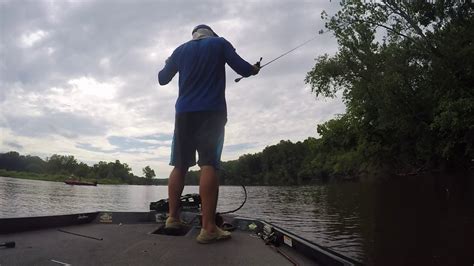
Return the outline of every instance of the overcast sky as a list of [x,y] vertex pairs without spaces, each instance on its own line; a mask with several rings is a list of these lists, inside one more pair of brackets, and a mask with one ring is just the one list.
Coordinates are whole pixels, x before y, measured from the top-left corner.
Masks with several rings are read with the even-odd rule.
[[325,53],[334,54],[338,45],[331,34],[318,35],[319,30],[324,28],[320,15],[324,9],[331,15],[340,7],[337,1],[261,1],[137,1],[133,0],[75,1],[58,0],[40,1],[0,0],[0,153],[12,150],[45,158],[54,154],[73,155],[79,160],[91,165],[100,161],[112,161],[118,159],[129,164],[136,175],[142,175],[142,168],[149,164],[160,177],[166,177],[171,169],[168,165],[174,124],[174,106],[177,96],[178,75],[167,86],[158,86],[157,72],[162,69],[165,60],[176,47],[191,39],[191,29],[198,24],[209,24],[216,33],[230,41],[242,57],[253,64],[262,56],[265,63],[317,35],[316,40],[262,69],[259,75],[235,83],[236,74],[227,66],[227,89],[228,119],[223,156],[223,161],[235,159],[244,154],[257,152],[282,140],[300,141],[310,137],[317,137],[316,126],[345,111],[341,99],[316,99],[304,81],[306,74],[314,65],[314,58]]

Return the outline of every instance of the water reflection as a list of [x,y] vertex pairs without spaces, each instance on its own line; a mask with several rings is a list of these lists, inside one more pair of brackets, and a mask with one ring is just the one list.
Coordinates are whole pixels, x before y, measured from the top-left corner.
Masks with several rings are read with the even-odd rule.
[[[364,241],[361,231],[359,192],[354,192],[354,184],[343,184],[339,186],[335,185],[319,186],[287,187],[248,187],[248,204],[237,213],[243,216],[257,217],[274,223],[301,235],[310,240],[328,247],[360,260],[364,260]],[[234,197],[221,197],[219,204],[219,209],[232,209],[229,199],[233,206],[239,206],[234,202],[239,200]],[[236,188],[224,187],[221,192],[229,190]]]
[[474,240],[473,181],[472,177],[462,176],[427,176],[414,179],[405,179],[381,183],[377,190],[377,199],[375,203],[375,244],[368,255],[372,264],[378,265],[382,264],[391,265],[472,265],[474,261]]

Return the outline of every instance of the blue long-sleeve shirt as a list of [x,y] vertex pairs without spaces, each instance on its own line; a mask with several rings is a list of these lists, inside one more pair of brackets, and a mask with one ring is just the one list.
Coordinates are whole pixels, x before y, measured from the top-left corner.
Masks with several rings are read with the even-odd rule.
[[177,48],[168,59],[163,69],[158,73],[159,85],[165,85],[170,82],[176,73],[179,72],[179,95],[176,104],[176,113],[200,111],[226,111],[225,88],[226,79],[225,76],[225,65],[226,63],[237,73],[245,77],[251,76],[254,70],[253,66],[239,56],[235,51],[235,49],[228,41],[221,37],[209,37],[204,39],[188,41]]

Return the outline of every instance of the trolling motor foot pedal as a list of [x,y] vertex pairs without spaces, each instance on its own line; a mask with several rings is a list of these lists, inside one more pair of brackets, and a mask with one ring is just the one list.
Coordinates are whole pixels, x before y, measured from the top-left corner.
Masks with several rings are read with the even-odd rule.
[[165,225],[163,225],[158,228],[158,229],[151,233],[154,234],[166,235],[175,236],[184,236],[190,231],[191,227],[192,226],[183,226],[179,228],[166,228]]

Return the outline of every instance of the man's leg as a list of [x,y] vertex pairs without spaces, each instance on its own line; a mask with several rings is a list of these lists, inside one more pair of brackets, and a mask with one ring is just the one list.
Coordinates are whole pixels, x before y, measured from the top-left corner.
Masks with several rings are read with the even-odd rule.
[[186,173],[188,169],[182,169],[175,167],[170,174],[168,182],[168,187],[169,209],[169,216],[176,219],[179,219],[180,198],[183,191],[184,185],[184,180]]
[[217,173],[214,167],[205,165],[201,167],[201,171],[199,193],[201,198],[202,212],[202,228],[208,232],[213,233],[216,231],[215,217],[218,195],[218,178]]

